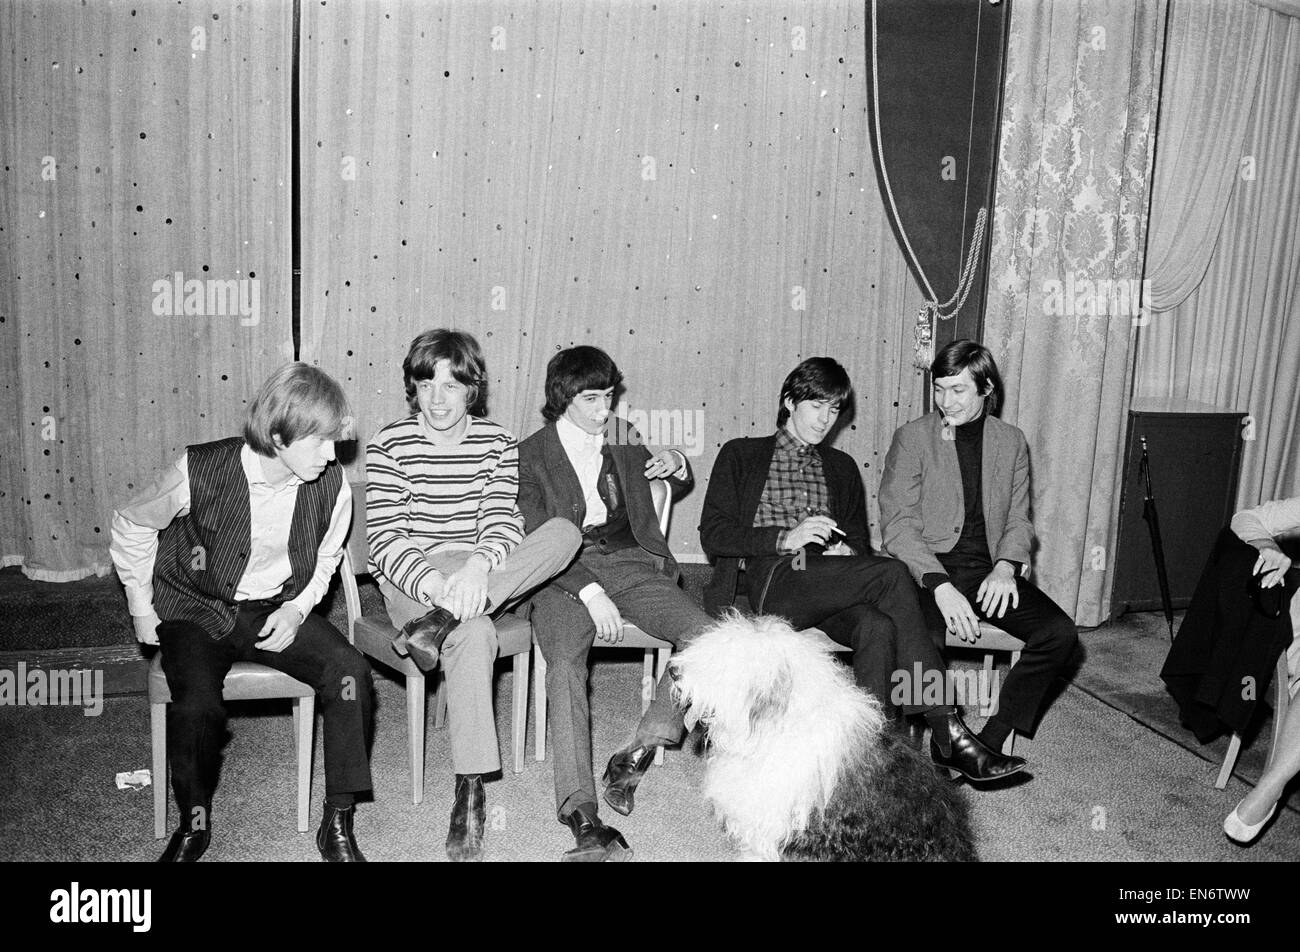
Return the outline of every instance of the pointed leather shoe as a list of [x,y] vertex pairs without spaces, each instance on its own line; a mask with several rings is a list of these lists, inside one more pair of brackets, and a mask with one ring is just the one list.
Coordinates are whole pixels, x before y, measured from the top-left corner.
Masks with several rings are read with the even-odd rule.
[[321,824],[317,833],[316,842],[322,858],[325,862],[367,862],[357,844],[353,832],[354,806],[339,808],[326,803]]
[[482,860],[485,819],[485,793],[481,775],[456,775],[455,796],[446,844],[446,848],[449,859],[454,862],[476,862]]
[[636,788],[653,761],[656,747],[643,745],[618,752],[610,759],[602,779],[606,786],[602,796],[612,809],[624,816],[630,815],[634,808],[634,794]]
[[182,828],[174,832],[164,852],[158,861],[163,863],[176,862],[194,862],[200,859],[208,847],[210,840],[210,830],[206,829],[196,831],[188,830]]
[[400,656],[409,656],[423,672],[428,672],[436,667],[442,646],[448,634],[460,624],[452,613],[441,607],[436,607],[431,611],[407,623],[392,643],[395,652]]
[[562,820],[575,836],[576,846],[561,857],[564,862],[618,862],[632,859],[632,851],[619,831],[602,823],[599,818],[594,804],[585,803],[580,805]]
[[962,775],[972,782],[983,782],[999,780],[1017,773],[1026,767],[1026,761],[1022,758],[1005,755],[992,750],[981,742],[964,723],[959,714],[954,711],[948,715],[942,737],[937,729],[932,732],[930,751],[935,764],[948,770],[953,780]]

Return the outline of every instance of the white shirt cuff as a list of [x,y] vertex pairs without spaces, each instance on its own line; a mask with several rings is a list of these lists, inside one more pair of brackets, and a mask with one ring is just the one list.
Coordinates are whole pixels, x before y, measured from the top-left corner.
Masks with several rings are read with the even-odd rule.
[[604,590],[601,584],[597,582],[591,582],[579,592],[579,598],[584,604],[588,604],[596,595],[604,594]]

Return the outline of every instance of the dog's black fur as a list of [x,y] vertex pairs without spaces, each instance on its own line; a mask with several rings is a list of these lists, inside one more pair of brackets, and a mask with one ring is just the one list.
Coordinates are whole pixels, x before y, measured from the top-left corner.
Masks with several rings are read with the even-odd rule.
[[893,727],[882,730],[875,754],[860,756],[845,770],[825,810],[811,818],[808,828],[785,845],[782,855],[785,861],[974,861],[978,859],[969,822],[969,806],[963,791],[938,772],[930,760],[912,748]]

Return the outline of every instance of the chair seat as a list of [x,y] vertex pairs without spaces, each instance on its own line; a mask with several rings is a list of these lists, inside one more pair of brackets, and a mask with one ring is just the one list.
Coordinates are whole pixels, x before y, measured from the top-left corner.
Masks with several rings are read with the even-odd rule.
[[532,641],[532,628],[529,622],[512,613],[508,612],[494,620],[498,641],[498,657],[510,657],[531,651]]
[[361,653],[408,677],[419,676],[423,674],[417,665],[408,657],[400,657],[392,647],[392,641],[397,633],[385,616],[360,616],[356,621],[353,629],[354,645]]
[[1011,635],[991,623],[982,621],[979,626],[980,637],[974,642],[964,642],[955,633],[946,632],[946,644],[950,647],[984,651],[994,651],[1021,652],[1025,646],[1024,641]]
[[[654,650],[672,648],[672,644],[667,641],[657,638],[647,633],[635,625],[626,624],[623,630],[623,638],[616,647],[650,649]],[[597,640],[596,646],[606,645],[609,643]]]
[[[236,662],[229,671],[223,684],[223,698],[227,701],[236,701],[298,697],[314,697],[316,692],[312,687],[284,673],[255,662]],[[151,704],[171,703],[172,696],[161,662],[161,653],[156,653],[151,662],[147,685],[148,697]]]

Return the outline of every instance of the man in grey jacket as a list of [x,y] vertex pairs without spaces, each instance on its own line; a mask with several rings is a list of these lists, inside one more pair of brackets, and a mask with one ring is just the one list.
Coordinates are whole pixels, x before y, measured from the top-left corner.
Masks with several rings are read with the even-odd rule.
[[1075,648],[1078,633],[1070,617],[1021,573],[1029,559],[1034,533],[1029,514],[1029,458],[1024,433],[995,417],[1003,395],[1001,376],[988,349],[970,340],[957,340],[941,350],[931,367],[936,410],[897,429],[885,462],[879,496],[883,544],[889,554],[903,561],[923,590],[921,604],[935,631],[952,630],[964,641],[977,645],[980,621],[985,619],[1025,642],[1021,657],[1002,685],[997,712],[978,735],[986,745],[998,751],[1012,730],[1031,735],[1045,694]]

